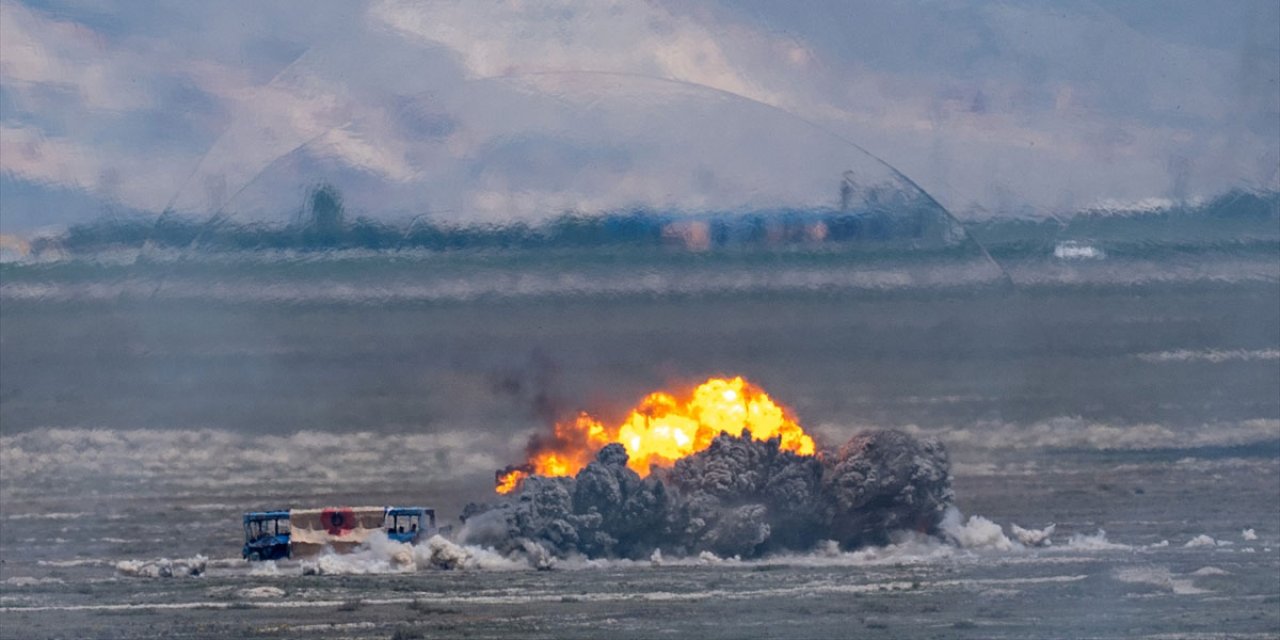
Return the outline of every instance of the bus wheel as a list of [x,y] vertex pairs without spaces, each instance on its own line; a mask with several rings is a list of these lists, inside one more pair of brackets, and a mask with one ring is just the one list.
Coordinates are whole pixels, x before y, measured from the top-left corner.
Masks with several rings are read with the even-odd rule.
[[247,556],[247,560],[251,562],[256,562],[261,560],[261,555],[258,551],[253,551]]

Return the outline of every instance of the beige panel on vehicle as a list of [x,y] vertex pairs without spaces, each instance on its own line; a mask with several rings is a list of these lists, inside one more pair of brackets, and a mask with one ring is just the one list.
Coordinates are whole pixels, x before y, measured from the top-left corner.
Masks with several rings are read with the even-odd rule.
[[290,511],[291,544],[291,555],[295,557],[317,554],[327,546],[340,553],[349,552],[366,540],[371,534],[383,530],[385,518],[385,507],[328,507],[321,509],[295,509]]

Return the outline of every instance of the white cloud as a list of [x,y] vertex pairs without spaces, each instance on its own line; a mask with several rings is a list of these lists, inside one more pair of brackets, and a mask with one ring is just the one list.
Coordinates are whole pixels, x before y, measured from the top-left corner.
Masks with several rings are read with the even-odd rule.
[[[380,105],[351,96],[345,84],[333,82],[304,68],[263,85],[253,83],[250,70],[199,59],[182,59],[180,44],[149,41],[113,41],[84,26],[43,16],[19,4],[5,2],[0,27],[0,77],[30,121],[40,121],[49,96],[73,96],[77,104],[69,105],[60,97],[58,107],[73,117],[49,121],[50,110],[43,115],[47,125],[6,123],[3,167],[6,174],[29,181],[89,191],[102,198],[145,210],[160,211],[176,193],[178,210],[205,211],[210,205],[201,186],[216,178],[235,190],[249,183],[258,172],[302,144],[312,143],[316,152],[390,180],[410,180],[416,171],[406,162],[404,146]],[[99,141],[112,120],[77,117],[99,112],[135,113],[158,107],[152,83],[176,77],[177,82],[188,82],[213,97],[228,114],[230,124],[209,150],[191,146],[182,153],[150,147],[106,144]],[[45,136],[46,129],[68,132],[57,136]],[[162,106],[181,109],[182,104]]]
[[[352,168],[373,172],[388,180],[403,181],[411,179],[417,171],[405,160],[405,145],[379,105],[349,94],[346,88],[315,73],[305,65],[284,72],[268,84],[258,86],[250,84],[239,74],[214,66],[204,68],[201,76],[204,86],[224,101],[232,116],[231,123],[201,159],[195,175],[186,182],[189,186],[202,184],[206,177],[220,177],[235,191],[247,185],[276,160],[305,146],[318,153],[341,160]],[[177,210],[200,211],[207,205],[198,189],[184,188],[174,205]]]
[[106,153],[101,149],[71,139],[45,136],[42,131],[33,127],[14,127],[0,124],[0,167],[3,173],[30,182],[89,191],[106,200],[145,210],[158,210],[163,206],[166,190],[179,176],[182,167],[171,158],[143,155],[117,156]]
[[102,166],[94,160],[92,151],[74,142],[63,139],[47,140],[39,129],[31,127],[13,127],[0,125],[0,167],[6,173],[32,182],[57,184],[76,187],[93,188],[99,178]]
[[4,19],[0,21],[0,76],[7,86],[22,91],[37,85],[45,85],[72,92],[89,109],[124,110],[147,107],[153,102],[144,85],[137,83],[131,72],[136,71],[136,60],[128,60],[114,52],[105,40],[88,28],[69,22],[46,19],[17,3],[5,2],[0,4]]
[[[691,86],[736,94],[799,115],[888,159],[953,209],[1062,209],[1108,200],[1204,196],[1241,183],[1280,187],[1280,134],[1266,116],[1276,114],[1275,64],[1135,29],[1105,11],[1085,7],[956,4],[938,17],[936,8],[878,5],[852,11],[835,2],[812,10],[831,14],[834,28],[824,34],[810,22],[788,31],[736,4],[557,0],[555,3],[379,0],[362,12],[349,6],[308,5],[306,20],[294,20],[297,7],[179,5],[170,11],[199,26],[203,15],[217,16],[206,31],[103,32],[5,0],[0,22],[0,66],[9,106],[4,121],[3,169],[7,176],[87,191],[101,197],[159,211],[177,191],[178,210],[200,212],[247,187],[233,208],[279,214],[282,200],[297,200],[296,187],[322,169],[353,195],[365,192],[364,211],[418,210],[428,202],[457,216],[548,215],[638,204],[654,206],[725,207],[741,203],[827,203],[836,173],[855,154],[839,141],[771,111]],[[187,113],[193,102],[208,101],[204,120],[148,129],[147,118]],[[1228,79],[1246,61],[1254,61],[1243,88]],[[682,89],[645,78],[665,78],[690,85]],[[550,158],[544,140],[564,143]],[[590,71],[624,75],[565,75],[565,71]],[[212,199],[206,184],[227,185]]]
[[[563,0],[552,2],[468,2],[452,0],[425,3],[385,0],[372,7],[373,16],[402,33],[444,45],[458,53],[473,76],[486,77],[545,71],[610,71],[654,76],[704,85],[772,104],[782,100],[776,93],[756,83],[729,60],[716,33],[692,19],[675,15],[652,3],[617,0],[594,2]],[[789,49],[788,55],[795,57],[801,54]]]
[[[1221,51],[1155,39],[1098,10],[1061,11],[1051,7],[976,6],[967,13],[987,31],[958,24],[951,42],[939,43],[959,53],[985,45],[1002,51],[999,66],[987,62],[982,76],[957,75],[908,62],[891,69],[827,59],[790,34],[767,31],[746,23],[730,9],[710,12],[682,7],[682,14],[653,3],[467,3],[450,1],[418,4],[387,0],[373,7],[373,15],[399,32],[453,49],[473,75],[483,77],[545,71],[598,70],[657,76],[708,86],[778,106],[827,127],[888,159],[956,209],[1008,206],[1010,200],[1048,210],[1070,208],[1102,197],[1136,199],[1192,189],[1203,194],[1223,190],[1241,178],[1265,185],[1278,179],[1265,160],[1276,140],[1210,134],[1233,129],[1233,96],[1223,75],[1235,62]],[[1175,157],[1191,158],[1179,176],[1169,165]],[[893,24],[886,31],[909,36],[911,28]],[[993,202],[992,189],[1006,195]],[[541,89],[557,90],[549,79]]]

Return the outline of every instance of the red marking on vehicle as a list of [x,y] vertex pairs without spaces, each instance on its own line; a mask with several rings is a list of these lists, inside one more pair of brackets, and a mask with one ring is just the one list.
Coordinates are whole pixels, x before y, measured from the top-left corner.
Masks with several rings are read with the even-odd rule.
[[344,535],[355,528],[356,518],[351,508],[325,508],[321,514],[321,523],[329,534],[335,536],[340,536]]

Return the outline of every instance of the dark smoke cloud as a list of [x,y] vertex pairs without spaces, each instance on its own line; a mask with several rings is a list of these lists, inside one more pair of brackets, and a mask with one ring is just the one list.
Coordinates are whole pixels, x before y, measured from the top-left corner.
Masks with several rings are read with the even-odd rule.
[[626,467],[628,456],[621,444],[608,444],[575,478],[530,476],[509,500],[492,504],[469,504],[463,513],[462,541],[530,555],[645,558],[658,549],[681,556],[708,551],[721,556],[756,557],[775,550],[807,550],[824,540],[835,540],[845,549],[888,542],[889,533],[907,528],[935,535],[952,495],[947,454],[939,443],[917,440],[901,432],[883,430],[860,433],[839,449],[816,456],[802,456],[780,449],[778,440],[754,441],[748,432],[739,437],[721,433],[708,448],[644,478]]
[[537,419],[544,424],[553,425],[565,415],[567,405],[559,391],[560,366],[556,361],[540,349],[535,349],[530,352],[526,361],[520,366],[490,373],[490,390],[501,397],[509,398],[527,409],[529,416]]

